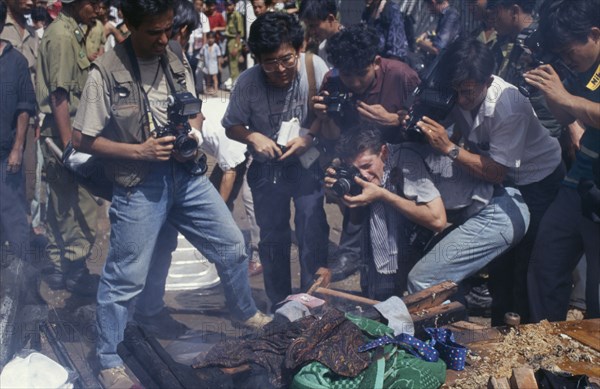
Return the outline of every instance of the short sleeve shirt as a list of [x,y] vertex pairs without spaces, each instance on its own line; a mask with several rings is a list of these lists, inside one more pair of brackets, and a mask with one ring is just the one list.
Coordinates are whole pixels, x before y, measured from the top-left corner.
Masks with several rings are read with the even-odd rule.
[[471,113],[455,107],[451,115],[457,130],[461,132],[465,148],[477,154],[487,156],[499,164],[507,167],[507,178],[512,184],[520,186],[538,182],[553,172],[561,162],[561,151],[558,141],[550,136],[548,130],[544,128],[536,116],[529,100],[519,92],[517,88],[494,75],[492,85],[488,88],[487,95],[476,116],[472,118]]
[[86,81],[90,64],[86,52],[84,32],[73,18],[61,12],[56,19],[45,31],[40,47],[37,66],[36,94],[41,113],[50,114],[49,95],[59,89],[65,90],[68,95],[70,115],[74,116],[79,105],[82,92]]
[[[307,73],[305,67],[305,56],[302,52],[299,59],[300,67],[296,80],[289,87],[279,88],[268,85],[267,80],[260,65],[256,65],[242,73],[235,84],[222,124],[226,129],[236,125],[247,126],[250,131],[257,131],[270,138],[277,133],[282,122],[297,118],[304,127],[308,127],[311,123],[307,123],[309,105],[308,107],[309,86]],[[319,90],[323,78],[328,69],[323,60],[317,56],[313,56],[316,86]]]
[[9,12],[6,18],[6,22],[3,30],[0,34],[0,38],[12,43],[10,44],[25,57],[27,61],[27,65],[30,72],[35,73],[36,67],[36,60],[38,52],[39,43],[39,39],[35,31],[32,27],[28,26],[27,25],[23,35],[20,34],[17,22],[16,22]]

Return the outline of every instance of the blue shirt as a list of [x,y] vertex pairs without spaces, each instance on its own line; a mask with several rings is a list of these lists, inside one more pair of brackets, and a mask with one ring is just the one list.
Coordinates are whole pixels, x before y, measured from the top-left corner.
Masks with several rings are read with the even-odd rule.
[[454,39],[461,33],[460,16],[459,10],[449,6],[442,11],[442,14],[438,22],[436,30],[436,34],[431,41],[434,47],[440,50],[444,48],[454,41]]
[[24,111],[29,111],[31,115],[35,114],[36,103],[34,91],[29,72],[29,68],[26,58],[20,53],[7,41],[3,41],[6,45],[4,49],[0,54],[0,77],[1,83],[0,104],[0,158],[7,157],[13,146],[16,129],[16,120],[19,112]]
[[[580,141],[580,150],[577,151],[576,160],[565,179],[564,184],[571,187],[577,187],[580,180],[585,179],[594,180],[593,165],[598,159],[600,151],[600,124],[596,127],[585,125],[586,129]],[[584,73],[578,75],[571,88],[569,88],[571,93],[596,103],[600,103],[600,82],[593,83],[593,79],[600,79],[600,65],[594,65],[591,69]],[[595,84],[596,88],[593,91]]]

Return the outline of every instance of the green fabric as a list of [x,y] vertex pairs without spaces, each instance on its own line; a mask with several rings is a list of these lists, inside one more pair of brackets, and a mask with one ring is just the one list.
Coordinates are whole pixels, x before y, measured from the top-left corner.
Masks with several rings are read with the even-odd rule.
[[[388,345],[383,348],[384,355],[378,354],[378,359],[370,364],[369,368],[356,377],[352,378],[342,377],[333,373],[325,366],[318,362],[311,363],[303,367],[295,376],[292,382],[291,388],[296,389],[359,389],[382,388],[398,389],[405,388],[420,388],[424,389],[440,387],[445,381],[446,373],[446,365],[441,359],[434,363],[421,360],[402,350],[393,345]],[[365,336],[365,341],[385,335],[393,335],[393,330],[383,324],[364,318],[347,314],[347,318],[360,328]],[[370,354],[373,358],[374,351]]]

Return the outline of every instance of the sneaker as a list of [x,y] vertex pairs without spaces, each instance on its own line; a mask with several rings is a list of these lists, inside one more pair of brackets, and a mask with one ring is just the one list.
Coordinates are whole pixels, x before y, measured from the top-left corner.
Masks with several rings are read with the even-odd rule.
[[269,316],[265,314],[258,310],[252,317],[243,322],[244,326],[250,329],[257,330],[262,330],[264,326],[274,320]]
[[101,370],[98,377],[100,382],[105,389],[129,389],[136,386],[126,372],[124,366],[118,366],[113,368]]
[[186,332],[191,329],[184,324],[174,319],[167,308],[163,308],[158,314],[151,316],[147,316],[136,313],[134,317],[135,322],[143,328],[146,333],[160,339],[173,340],[178,338],[186,333]]

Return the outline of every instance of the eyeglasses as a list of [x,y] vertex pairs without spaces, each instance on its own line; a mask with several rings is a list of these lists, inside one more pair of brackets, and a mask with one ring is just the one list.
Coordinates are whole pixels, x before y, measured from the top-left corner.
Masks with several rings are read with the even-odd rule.
[[268,73],[274,72],[278,70],[280,65],[287,69],[293,68],[297,63],[298,56],[295,54],[291,54],[275,59],[266,61],[261,63],[263,70]]

